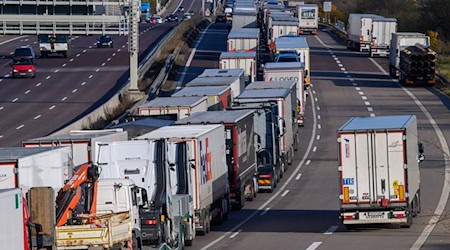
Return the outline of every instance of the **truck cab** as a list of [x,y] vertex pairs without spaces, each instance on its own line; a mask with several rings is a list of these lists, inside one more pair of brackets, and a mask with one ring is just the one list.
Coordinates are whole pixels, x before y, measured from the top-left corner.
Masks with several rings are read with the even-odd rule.
[[69,46],[69,40],[67,35],[39,35],[38,37],[39,43],[39,47],[42,59],[47,57],[51,54],[60,54],[65,58],[69,57],[68,56]]

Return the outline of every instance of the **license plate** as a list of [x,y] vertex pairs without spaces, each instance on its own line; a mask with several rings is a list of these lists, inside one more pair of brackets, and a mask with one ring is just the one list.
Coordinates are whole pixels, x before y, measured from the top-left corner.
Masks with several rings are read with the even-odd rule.
[[260,186],[257,188],[262,189],[271,189],[271,186]]
[[381,219],[385,217],[383,216],[385,216],[383,212],[368,212],[366,216],[366,219]]

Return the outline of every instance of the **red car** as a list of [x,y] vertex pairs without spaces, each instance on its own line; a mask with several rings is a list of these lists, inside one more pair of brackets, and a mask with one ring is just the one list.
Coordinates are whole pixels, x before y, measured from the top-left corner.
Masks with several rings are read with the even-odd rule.
[[30,77],[34,78],[36,73],[35,55],[33,49],[30,47],[20,47],[15,50],[13,57],[13,61],[10,64],[12,68],[12,72],[11,76],[12,78],[23,77]]

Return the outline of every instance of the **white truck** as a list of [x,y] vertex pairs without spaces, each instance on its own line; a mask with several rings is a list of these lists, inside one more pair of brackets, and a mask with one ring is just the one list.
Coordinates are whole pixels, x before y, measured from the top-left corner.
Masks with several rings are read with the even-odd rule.
[[370,45],[372,41],[372,18],[382,18],[382,16],[371,14],[359,14],[351,13],[348,18],[347,31],[347,48],[352,50],[356,50],[362,52],[370,52]]
[[309,31],[312,35],[316,35],[318,31],[318,22],[319,8],[317,4],[300,4],[298,5],[297,6],[297,12],[299,24],[298,30],[298,34],[303,34]]
[[228,217],[230,203],[229,202],[228,168],[225,159],[225,138],[223,125],[182,125],[174,126],[164,127],[135,138],[140,140],[157,139],[165,139],[170,142],[178,142],[182,141],[186,142],[189,149],[188,157],[192,182],[189,188],[193,190],[194,218],[196,232],[200,234],[207,234],[210,230],[211,221],[214,219],[219,222]]
[[232,28],[227,38],[227,52],[238,51],[257,51],[259,44],[259,32],[260,32],[258,28]]
[[[270,29],[272,28],[272,24],[275,20],[276,21],[297,22],[296,32],[294,33],[297,34],[298,32],[298,18],[294,17],[293,13],[289,12],[275,12],[273,13],[268,14],[268,18],[267,22],[265,26],[265,32],[267,43],[267,45],[270,45],[273,41],[271,38]],[[290,33],[286,33],[285,35],[286,35]]]
[[257,70],[257,63],[256,52],[222,52],[220,56],[220,60],[219,64],[221,69],[244,69],[245,76],[246,78],[246,82],[253,82],[256,80]]
[[373,57],[377,56],[388,57],[390,52],[389,48],[391,43],[392,34],[397,32],[397,19],[393,18],[386,18],[383,17],[379,18],[372,18],[372,40],[370,44],[370,56]]
[[302,63],[290,62],[284,63],[266,63],[264,69],[264,79],[266,82],[270,82],[285,81],[294,82],[295,86],[295,95],[296,102],[295,104],[297,117],[296,115],[298,126],[303,126],[304,124],[305,113],[306,99],[306,94],[304,80],[304,66]]
[[70,41],[67,35],[40,35],[38,36],[40,55],[41,53],[41,58],[45,58],[49,56],[51,54],[59,54],[63,55],[64,59],[68,57],[69,49],[69,41]]
[[158,97],[146,103],[139,106],[137,111],[139,116],[164,117],[166,117],[172,120],[178,120],[188,116],[193,113],[208,110],[208,103],[206,97],[198,96],[193,96],[189,97]]
[[196,87],[185,87],[174,93],[171,97],[176,97],[199,96],[206,96],[208,103],[208,110],[220,110],[228,108],[231,104],[231,86],[204,86],[200,88]]
[[305,38],[301,37],[281,37],[275,39],[275,43],[274,54],[276,55],[284,52],[285,51],[297,51],[297,55],[299,56],[300,62],[304,64],[304,77],[305,85],[306,89],[309,89],[311,81],[311,77],[310,54],[310,49],[308,44]]
[[422,158],[419,152],[416,116],[412,115],[396,116],[355,117],[346,122],[337,132],[339,153],[338,162],[338,168],[340,183],[340,216],[344,225],[351,229],[361,224],[373,224],[390,223],[408,227],[412,224],[412,219],[420,210],[420,181],[419,162]]
[[28,249],[28,235],[25,227],[24,220],[24,211],[22,195],[21,190],[16,188],[17,189],[0,189],[0,220],[3,225],[0,229],[0,240],[2,249],[12,249],[16,250],[23,249]]
[[189,202],[188,196],[192,194],[186,189],[180,191],[176,188],[189,185],[186,178],[179,179],[180,175],[190,177],[187,172],[187,148],[179,143],[166,143],[162,140],[157,141],[153,140],[135,140],[131,141],[108,142],[99,144],[98,150],[99,160],[97,164],[101,167],[102,171],[100,175],[100,180],[106,178],[129,178],[139,187],[145,190],[148,202],[140,211],[142,240],[156,245],[160,242],[165,242],[172,246],[178,242],[178,238],[181,237],[186,245],[191,245],[195,236],[193,222],[193,211],[186,211],[191,215],[183,224],[183,231],[181,235],[178,231],[180,223],[183,219],[178,218],[183,215],[175,215],[174,206],[178,212],[178,207],[189,208],[193,206]]
[[389,71],[391,76],[399,78],[400,58],[400,53],[402,49],[419,44],[426,48],[430,47],[430,38],[424,34],[420,33],[404,32],[398,32],[393,34],[390,45],[389,62]]
[[186,84],[186,87],[194,87],[217,86],[230,86],[231,88],[232,99],[238,96],[245,88],[245,78],[244,69],[205,69],[203,73],[196,78],[190,82]]
[[257,20],[258,12],[257,12],[255,7],[249,9],[237,8],[235,7],[233,11],[233,15],[232,26],[234,28],[257,28]]
[[56,190],[62,188],[67,180],[71,178],[73,171],[73,167],[70,147],[35,148],[29,148],[14,147],[10,148],[0,148],[0,189],[17,188],[21,188],[24,194],[32,187],[38,187],[49,186]]
[[72,155],[73,165],[76,166],[90,162],[95,162],[97,158],[95,153],[98,142],[123,141],[128,139],[128,133],[122,129],[113,129],[109,130],[77,130],[71,131],[67,134],[56,134],[27,140],[22,142],[23,147],[31,148],[32,147],[47,147],[66,146],[70,146],[72,150]]

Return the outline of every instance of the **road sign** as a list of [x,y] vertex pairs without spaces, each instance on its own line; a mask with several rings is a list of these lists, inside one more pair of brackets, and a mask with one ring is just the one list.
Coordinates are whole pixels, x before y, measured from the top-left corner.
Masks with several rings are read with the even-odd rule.
[[324,4],[324,12],[331,12],[332,10],[332,2],[330,1],[325,1]]

